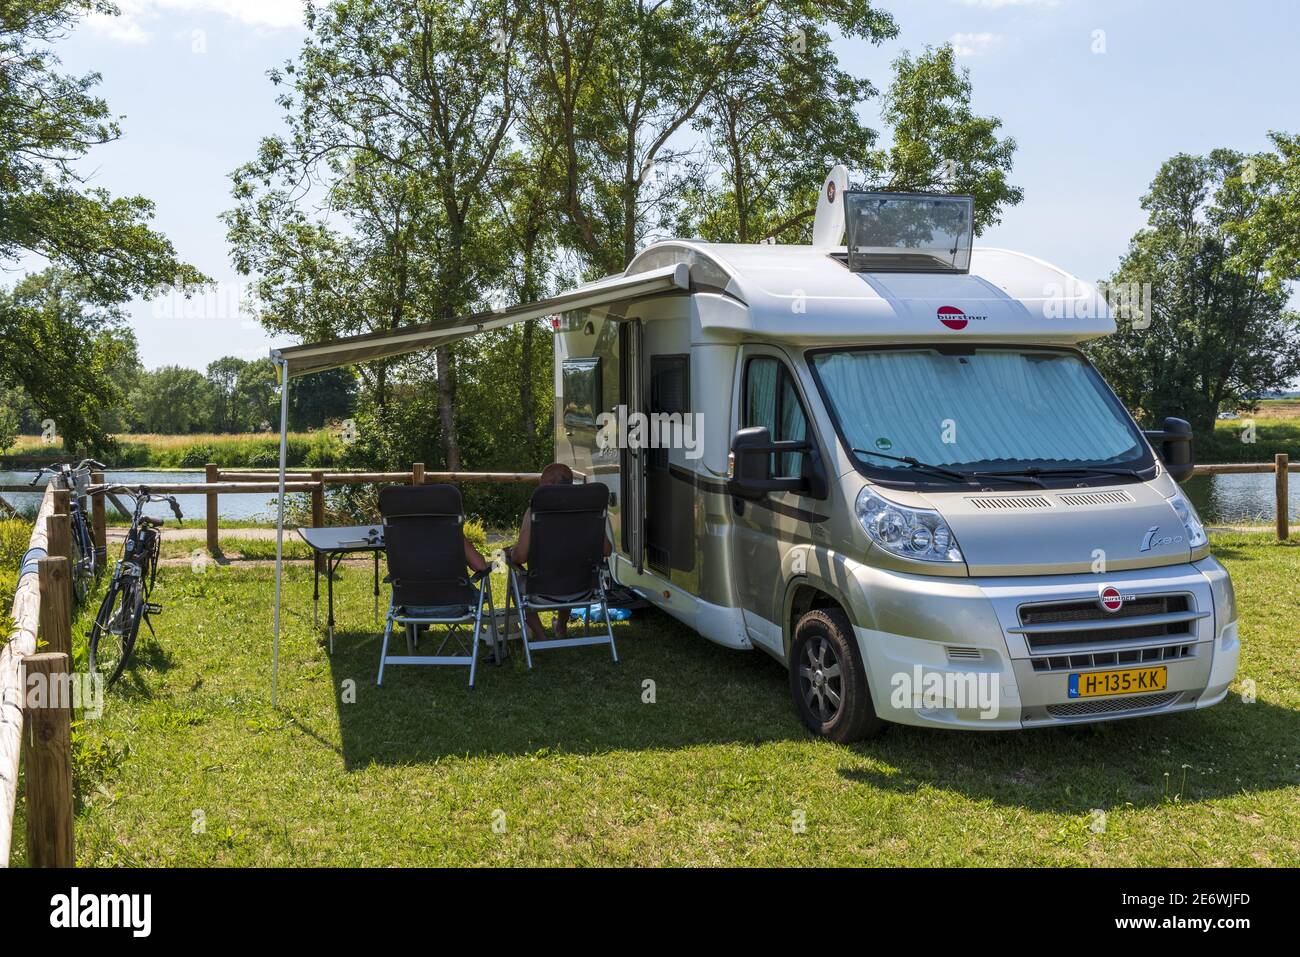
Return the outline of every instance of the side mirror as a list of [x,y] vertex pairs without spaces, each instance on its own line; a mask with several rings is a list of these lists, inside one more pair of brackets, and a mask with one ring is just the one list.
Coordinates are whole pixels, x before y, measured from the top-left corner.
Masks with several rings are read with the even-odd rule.
[[814,491],[815,480],[808,477],[809,472],[817,473],[817,462],[805,470],[802,477],[773,478],[771,474],[772,454],[794,453],[816,459],[815,446],[805,441],[772,441],[768,427],[754,426],[737,430],[731,444],[731,493],[741,498],[758,499],[772,491],[790,491],[804,493]]
[[1163,422],[1162,429],[1146,431],[1145,435],[1155,448],[1165,467],[1176,482],[1182,483],[1193,475],[1195,464],[1192,443],[1192,430],[1188,421],[1175,417],[1166,417]]

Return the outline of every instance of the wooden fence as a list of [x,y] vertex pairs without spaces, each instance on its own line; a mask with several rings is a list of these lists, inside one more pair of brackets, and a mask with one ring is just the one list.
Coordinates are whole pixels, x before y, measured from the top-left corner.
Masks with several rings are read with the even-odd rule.
[[[28,861],[33,866],[71,867],[74,863],[71,752],[71,683],[71,622],[73,610],[69,492],[50,483],[46,488],[23,560],[12,608],[13,629],[0,653],[0,868],[9,864],[20,760],[25,751]],[[29,698],[28,689],[35,677],[40,688]],[[44,650],[38,653],[38,634]]]

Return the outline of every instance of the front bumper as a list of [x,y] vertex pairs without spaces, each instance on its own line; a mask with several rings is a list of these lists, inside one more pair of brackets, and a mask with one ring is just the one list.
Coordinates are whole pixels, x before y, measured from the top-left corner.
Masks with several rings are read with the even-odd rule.
[[[918,576],[862,565],[852,570],[857,583],[850,610],[878,716],[890,721],[921,726],[997,730],[1113,720],[1206,707],[1223,700],[1236,673],[1239,650],[1235,604],[1227,574],[1212,557],[1191,564],[1090,575],[1064,575],[963,579]],[[1083,644],[1045,650],[1020,633],[1020,605],[1096,600],[1100,584],[1109,584],[1134,597],[1184,595],[1190,608],[1205,615],[1180,627],[1186,634]],[[1105,697],[1070,698],[1070,675],[1145,666],[1164,666],[1167,678],[1163,690]]]

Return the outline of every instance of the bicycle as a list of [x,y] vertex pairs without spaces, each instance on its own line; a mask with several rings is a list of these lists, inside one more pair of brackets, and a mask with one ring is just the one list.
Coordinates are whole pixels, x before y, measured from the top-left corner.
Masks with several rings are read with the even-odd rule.
[[69,510],[73,557],[71,572],[77,604],[85,603],[91,584],[98,572],[95,543],[87,514],[85,502],[91,469],[102,471],[108,468],[96,460],[87,458],[74,466],[62,463],[38,469],[30,485],[36,486],[43,475],[48,473],[52,479],[71,492]]
[[155,584],[161,544],[161,528],[166,521],[143,515],[145,504],[155,501],[167,501],[179,523],[183,515],[175,497],[170,495],[153,495],[145,488],[134,489],[116,484],[106,488],[105,492],[122,492],[134,499],[133,517],[123,548],[123,556],[116,564],[108,590],[97,614],[89,636],[89,665],[91,672],[102,675],[107,688],[120,677],[133,650],[141,621],[148,626],[151,635],[156,637],[150,616],[161,613],[162,606],[148,600]]

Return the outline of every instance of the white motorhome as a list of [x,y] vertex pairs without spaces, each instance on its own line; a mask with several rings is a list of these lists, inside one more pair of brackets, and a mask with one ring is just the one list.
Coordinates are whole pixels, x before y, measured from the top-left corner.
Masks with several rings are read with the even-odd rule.
[[669,240],[646,247],[621,275],[582,288],[587,293],[667,270],[676,279],[668,289],[565,312],[556,319],[556,458],[611,487],[616,580],[722,646],[765,651],[789,670],[793,702],[812,731],[841,741],[859,738],[891,722],[949,728],[1004,729],[1117,719],[1205,707],[1222,701],[1235,674],[1239,648],[1232,587],[1192,506],[1176,485],[1191,472],[1190,429],[1179,419],[1145,436],[1078,347],[1115,329],[1108,307],[1094,287],[1039,259],[1006,250],[972,247],[970,199],[850,191],[841,167],[826,180],[812,246],[738,245]]
[[1036,257],[973,245],[970,198],[850,191],[843,166],[824,182],[811,245],[738,245],[666,240],[646,247],[621,274],[537,302],[416,326],[272,351],[285,376],[426,349],[514,323],[550,316],[555,330],[556,458],[611,489],[612,573],[621,584],[719,645],[766,652],[788,669],[794,704],[810,730],[838,741],[857,739],[894,722],[943,728],[1008,729],[1110,720],[1203,708],[1223,700],[1236,671],[1240,645],[1232,586],[1179,482],[1192,474],[1191,436],[1186,421],[1168,418],[1159,432],[1143,433],[1078,347],[1116,328],[1097,289]]

